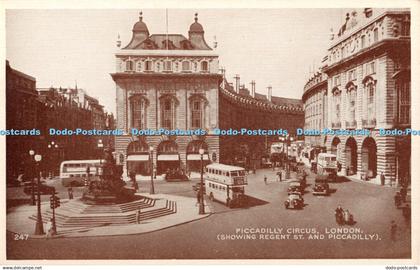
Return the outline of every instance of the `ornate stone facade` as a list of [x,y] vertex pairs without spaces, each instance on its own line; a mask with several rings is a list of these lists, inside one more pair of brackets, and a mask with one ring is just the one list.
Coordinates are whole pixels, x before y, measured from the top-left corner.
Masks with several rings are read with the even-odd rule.
[[324,117],[327,127],[334,129],[367,129],[371,131],[372,135],[368,137],[348,136],[327,136],[326,144],[329,151],[338,154],[339,161],[343,164],[343,168],[348,168],[349,174],[361,178],[371,178],[375,183],[380,183],[380,176],[383,172],[387,183],[404,182],[410,181],[411,137],[407,136],[400,137],[396,136],[386,137],[379,135],[379,129],[407,128],[411,126],[410,103],[411,82],[410,77],[410,12],[404,9],[390,10],[377,10],[365,9],[366,16],[361,20],[349,24],[349,17],[341,28],[339,37],[333,40],[328,52],[328,63],[322,68],[328,77],[328,113]]

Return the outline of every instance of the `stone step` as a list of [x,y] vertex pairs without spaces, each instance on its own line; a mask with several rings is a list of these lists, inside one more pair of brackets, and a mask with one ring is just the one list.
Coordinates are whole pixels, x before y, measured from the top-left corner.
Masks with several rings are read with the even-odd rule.
[[[62,211],[56,211],[56,223],[57,227],[66,228],[69,232],[71,228],[85,228],[103,226],[112,226],[125,225],[137,223],[135,211],[120,212],[116,213],[110,212],[80,213],[68,211],[70,209],[62,209]],[[176,202],[165,200],[147,200],[151,205],[145,203],[146,199],[137,203],[147,207],[145,207],[146,211],[142,211],[140,215],[140,221],[166,216],[177,212]],[[43,222],[46,222],[52,218],[52,210],[49,209],[42,213]],[[36,220],[36,215],[32,215],[29,219]],[[130,203],[125,205],[130,207]],[[106,207],[101,209],[107,210]],[[135,204],[131,204],[131,206],[135,206]]]

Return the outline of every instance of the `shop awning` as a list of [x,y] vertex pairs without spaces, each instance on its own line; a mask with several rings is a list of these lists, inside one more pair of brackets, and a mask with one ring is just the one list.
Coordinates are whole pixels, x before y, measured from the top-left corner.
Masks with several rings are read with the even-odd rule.
[[148,161],[149,159],[149,155],[128,155],[127,160],[128,161]]
[[175,161],[179,160],[179,155],[177,154],[161,154],[157,156],[157,160],[160,161]]
[[[187,160],[201,160],[201,155],[199,154],[188,154],[187,156]],[[203,160],[209,160],[209,156],[208,154],[204,154],[203,156]]]

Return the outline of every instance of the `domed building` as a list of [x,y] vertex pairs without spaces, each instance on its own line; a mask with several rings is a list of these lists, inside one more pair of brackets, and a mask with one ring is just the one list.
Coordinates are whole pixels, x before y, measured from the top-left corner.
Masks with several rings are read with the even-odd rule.
[[[121,42],[117,42],[118,50],[115,55],[116,59],[116,71],[111,75],[116,84],[117,117],[117,128],[124,131],[124,135],[115,137],[115,149],[118,163],[124,165],[126,176],[130,171],[142,175],[150,175],[153,169],[158,176],[173,171],[177,171],[187,175],[200,170],[201,158],[199,150],[204,148],[204,163],[212,162],[234,163],[245,156],[247,152],[263,153],[271,139],[266,136],[221,136],[214,134],[214,130],[220,128],[227,129],[235,127],[280,128],[279,122],[289,121],[300,127],[303,125],[303,112],[300,100],[286,99],[261,95],[242,88],[233,89],[224,77],[224,73],[220,74],[218,55],[206,42],[204,27],[200,24],[196,13],[188,32],[188,38],[181,34],[151,34],[141,12],[139,19],[133,26],[131,40],[126,46],[121,48]],[[246,167],[251,165],[249,159],[241,165]],[[254,161],[260,157],[254,155]]]

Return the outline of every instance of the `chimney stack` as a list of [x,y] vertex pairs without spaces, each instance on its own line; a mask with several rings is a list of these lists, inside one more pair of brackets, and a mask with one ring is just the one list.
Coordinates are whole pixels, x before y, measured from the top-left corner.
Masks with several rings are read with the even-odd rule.
[[239,93],[240,83],[240,77],[237,73],[234,78],[236,81],[235,89],[236,93]]
[[272,87],[270,86],[267,87],[268,91],[268,96],[267,94],[268,101],[270,101],[271,103],[272,99]]
[[252,98],[255,98],[255,86],[256,84],[254,80],[252,80],[251,83],[251,94]]

